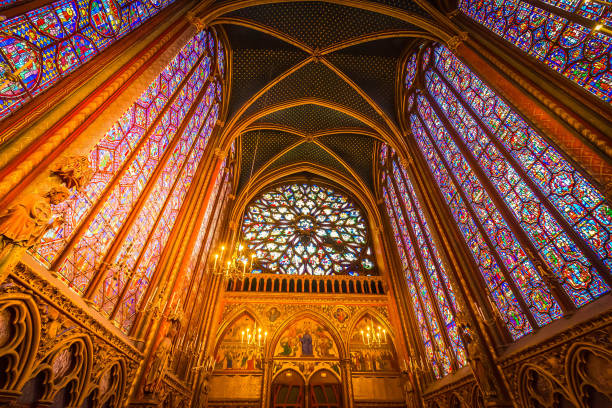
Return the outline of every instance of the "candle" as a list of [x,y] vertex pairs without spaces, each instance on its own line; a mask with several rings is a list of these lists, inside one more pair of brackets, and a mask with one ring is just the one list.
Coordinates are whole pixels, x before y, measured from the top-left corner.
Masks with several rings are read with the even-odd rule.
[[241,343],[244,343],[244,336],[245,332],[243,331],[242,330],[241,337]]
[[213,271],[216,271],[217,263],[219,255],[217,254],[215,254],[215,259],[213,269]]
[[362,330],[361,329],[362,342],[365,343],[364,331]]

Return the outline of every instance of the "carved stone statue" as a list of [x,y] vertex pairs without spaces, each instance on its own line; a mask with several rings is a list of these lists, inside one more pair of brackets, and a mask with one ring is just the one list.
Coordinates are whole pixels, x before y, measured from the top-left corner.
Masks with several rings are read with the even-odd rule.
[[172,340],[177,332],[173,325],[171,325],[165,337],[164,337],[155,351],[153,357],[150,367],[146,374],[144,387],[143,387],[145,394],[158,394],[162,391],[163,379],[170,364],[172,348]]
[[33,194],[25,197],[21,200],[4,211],[0,216],[0,250],[2,250],[9,244],[13,244],[30,249],[35,247],[45,233],[50,229],[60,225],[65,221],[61,218],[52,219],[52,214],[51,205],[57,205],[69,197],[70,191],[65,187],[60,185],[52,188],[45,195]]
[[86,185],[88,184],[91,179],[93,172],[89,165],[89,159],[85,156],[71,156],[61,159],[51,171],[51,174],[59,178],[62,183],[69,189],[75,189],[79,191]]
[[402,390],[407,408],[417,408],[419,405],[417,400],[416,389],[410,374],[409,372],[402,372],[401,376],[402,384]]
[[171,360],[173,349],[173,341],[179,331],[181,324],[180,320],[176,315],[171,315],[168,320],[169,326],[167,331],[153,355],[151,364],[145,375],[145,379],[143,389],[144,393],[154,397],[158,397],[162,394],[163,388],[163,380],[171,364]]
[[494,368],[489,366],[487,357],[478,339],[474,334],[469,324],[461,322],[458,327],[458,332],[466,350],[467,356],[474,375],[483,393],[485,400],[496,400],[500,397],[500,393],[497,387],[494,375]]

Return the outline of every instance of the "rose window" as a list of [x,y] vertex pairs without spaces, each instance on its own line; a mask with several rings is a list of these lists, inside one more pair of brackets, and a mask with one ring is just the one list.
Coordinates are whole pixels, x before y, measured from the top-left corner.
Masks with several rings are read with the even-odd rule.
[[330,188],[312,184],[291,184],[277,187],[262,194],[252,202],[246,211],[242,229],[246,245],[250,251],[256,254],[257,259],[254,266],[254,272],[294,274],[330,275],[334,274],[371,275],[375,274],[374,263],[366,223],[361,211],[349,198]]

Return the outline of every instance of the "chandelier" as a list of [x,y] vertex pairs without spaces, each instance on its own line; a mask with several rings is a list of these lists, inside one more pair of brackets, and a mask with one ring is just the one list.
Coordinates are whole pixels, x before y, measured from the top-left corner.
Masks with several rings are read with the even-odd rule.
[[372,320],[367,327],[365,331],[361,329],[361,333],[363,344],[371,348],[378,348],[382,347],[387,344],[386,334],[386,330],[379,326],[375,328]]
[[255,254],[248,254],[243,245],[240,242],[237,246],[235,252],[228,257],[225,257],[225,246],[221,246],[220,254],[215,254],[214,259],[214,264],[212,269],[212,273],[223,277],[223,279],[228,280],[244,279],[245,275],[252,272],[253,264],[256,258]]
[[[236,246],[232,255],[224,259],[225,246],[221,245],[221,252],[214,255],[214,265],[212,270],[213,274],[220,275],[226,280],[240,280],[244,279],[246,274],[252,272],[253,264],[256,258],[255,254],[247,254],[247,250],[243,252],[244,248],[243,244],[239,242]],[[252,178],[261,137],[261,128],[258,132],[250,168],[249,177],[245,189],[244,196],[248,197],[250,182]],[[241,235],[243,218],[241,217],[240,222],[236,231]],[[269,93],[266,93],[266,97],[264,101],[264,109],[268,105]],[[271,80],[271,73],[269,71],[268,80]]]
[[262,349],[265,345],[267,341],[268,331],[262,331],[262,327],[258,327],[255,322],[252,328],[249,327],[241,332],[241,346],[247,349],[253,348],[256,349]]

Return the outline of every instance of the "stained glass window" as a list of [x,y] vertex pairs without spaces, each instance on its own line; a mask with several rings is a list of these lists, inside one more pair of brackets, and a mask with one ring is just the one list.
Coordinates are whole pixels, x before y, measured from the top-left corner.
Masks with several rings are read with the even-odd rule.
[[329,275],[336,274],[367,275],[376,274],[372,251],[369,245],[369,236],[366,222],[361,211],[351,199],[331,188],[314,184],[288,184],[273,189],[262,194],[251,203],[245,213],[242,230],[247,247],[256,254],[259,271],[269,273]]
[[[455,321],[457,307],[453,290],[449,283],[448,278],[417,197],[405,170],[397,161],[395,157],[390,159],[382,157],[381,162],[391,160],[384,181],[383,196],[391,222],[411,297],[413,310],[422,334],[426,352],[430,360],[435,375],[438,379],[451,372],[451,360],[456,363],[457,368],[465,365],[465,354]],[[385,148],[384,152],[393,152],[389,149]]]
[[[123,36],[130,32],[171,3],[173,0],[60,0],[0,22],[0,79],[0,119],[5,117],[73,71]],[[6,72],[13,72],[19,81],[3,79]]]
[[[151,151],[156,158],[165,149],[169,142],[163,131],[170,128],[171,117],[176,115],[174,107],[181,104],[174,104],[171,109],[167,109],[168,101],[173,97],[183,101],[185,94],[183,90],[186,84],[185,77],[206,50],[206,36],[202,34],[195,37],[182,49],[134,103],[108,131],[90,153],[90,165],[94,170],[92,180],[80,193],[76,193],[63,203],[54,207],[54,212],[63,216],[65,223],[47,234],[38,249],[37,256],[47,264],[51,264],[59,253],[64,249],[67,242],[86,217],[103,193],[125,167],[126,160],[132,156],[136,150],[144,152]],[[81,292],[87,282],[81,282],[78,276],[66,276]],[[93,266],[93,261],[88,263]]]
[[[200,312],[202,308],[205,297],[200,289],[205,280],[211,275],[206,273],[206,261],[211,259],[210,249],[216,246],[215,240],[222,229],[218,228],[221,221],[221,214],[226,206],[228,195],[231,190],[231,167],[226,168],[228,160],[226,158],[216,179],[211,196],[206,207],[201,224],[182,282],[181,306],[184,310],[187,321],[181,327],[181,331],[178,336],[185,345],[184,340],[189,337],[189,332],[193,332],[193,327],[188,323],[197,321],[201,316]],[[182,355],[172,362],[176,368],[181,367]]]
[[[211,77],[215,39],[210,33],[200,32],[188,43],[151,84],[143,94],[114,125],[91,151],[90,160],[94,173],[92,180],[84,189],[52,209],[57,216],[61,215],[67,220],[62,226],[47,233],[36,255],[43,262],[56,268],[60,276],[72,289],[81,294],[88,294],[102,313],[115,321],[127,333],[133,324],[141,298],[153,276],[217,119],[222,87],[218,77]],[[98,277],[90,286],[93,276]]]
[[[588,91],[605,101],[612,101],[612,36],[600,30],[590,28],[599,25],[612,28],[612,16],[609,4],[595,0],[544,0],[537,6],[540,1],[503,0],[499,1],[489,0],[461,0],[459,6],[462,12],[556,71],[583,87]],[[570,12],[562,14],[568,18],[561,16],[558,10]],[[587,20],[593,20],[593,24],[587,24]]]
[[[610,272],[612,211],[602,195],[549,141],[519,115],[485,83],[443,45],[433,45],[426,51],[428,57],[417,63],[422,65],[424,89],[407,89],[414,103],[408,108],[412,133],[478,267],[489,297],[512,337],[516,339],[563,316],[562,304],[569,308],[582,306],[610,291],[606,280]],[[409,61],[406,76],[413,70]]]

